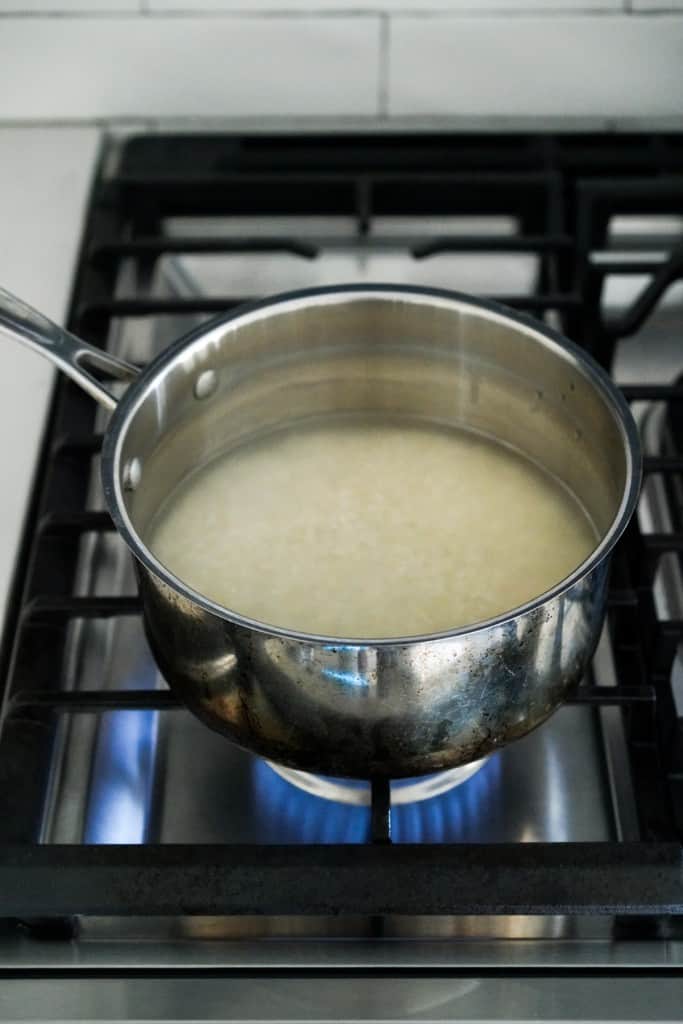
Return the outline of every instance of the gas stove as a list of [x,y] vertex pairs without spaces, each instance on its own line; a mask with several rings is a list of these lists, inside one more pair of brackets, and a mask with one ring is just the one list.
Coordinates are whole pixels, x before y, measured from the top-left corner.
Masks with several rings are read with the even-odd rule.
[[157,670],[144,638],[130,557],[104,510],[97,468],[105,416],[65,378],[57,381],[5,629],[0,671],[3,696],[0,761],[0,964],[13,974],[0,999],[17,1008],[23,978],[47,1020],[78,1015],[127,1019],[143,1005],[156,1017],[223,1019],[672,1019],[683,1000],[683,860],[683,675],[676,652],[683,637],[683,418],[683,285],[683,136],[156,135],[107,141],[91,199],[71,305],[70,328],[117,355],[142,365],[188,329],[244,300],[298,287],[347,282],[424,284],[490,296],[539,317],[587,348],[616,377],[639,420],[647,453],[640,513],[615,552],[607,624],[590,673],[561,710],[539,729],[468,770],[418,781],[351,783],[286,772],[212,734],[177,703]]

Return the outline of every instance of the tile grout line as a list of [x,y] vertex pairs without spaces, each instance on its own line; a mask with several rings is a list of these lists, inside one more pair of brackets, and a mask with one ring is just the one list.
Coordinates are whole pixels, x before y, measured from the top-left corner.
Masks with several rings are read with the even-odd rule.
[[[0,19],[29,22],[50,21],[91,21],[120,20],[137,21],[143,16],[152,18],[158,21],[179,22],[212,20],[259,21],[282,21],[328,20],[373,19],[385,13],[373,6],[365,8],[303,9],[235,9],[227,8],[205,9],[164,9],[152,8],[149,0],[138,0],[140,6],[136,9],[49,10],[36,10],[0,9]],[[428,15],[439,14],[439,11],[427,11]],[[421,13],[415,10],[414,15]]]
[[[284,19],[372,17],[387,19],[398,17],[435,19],[460,17],[469,18],[502,18],[534,17],[550,20],[563,17],[582,18],[600,16],[614,17],[636,12],[632,0],[622,0],[622,6],[606,7],[591,6],[590,0],[581,7],[560,7],[551,9],[527,5],[522,1],[517,8],[488,7],[483,9],[470,4],[448,8],[406,8],[395,11],[384,10],[379,3],[361,7],[268,9],[230,8],[160,8],[151,6],[151,0],[139,0],[138,10],[123,8],[70,10],[66,9],[23,10],[16,8],[0,10],[0,19],[35,20],[47,19],[58,20],[127,19],[147,16],[159,19],[179,20],[221,18],[250,19]],[[637,13],[647,14],[675,13],[681,9],[663,3],[661,7],[649,9],[639,9]]]
[[390,50],[390,16],[383,12],[380,16],[379,33],[379,56],[378,79],[378,115],[384,118],[389,116],[389,72]]
[[118,132],[146,130],[155,131],[176,130],[191,134],[204,131],[268,132],[286,130],[371,131],[376,130],[437,131],[452,129],[456,123],[463,132],[518,131],[525,133],[569,131],[574,132],[614,131],[619,132],[674,132],[680,130],[680,117],[674,114],[636,115],[631,116],[598,114],[592,115],[511,115],[501,116],[484,113],[469,116],[460,114],[390,114],[385,117],[375,114],[295,114],[268,114],[226,115],[120,114],[90,115],[54,118],[0,116],[0,132],[7,130],[53,130],[57,132],[76,129]]

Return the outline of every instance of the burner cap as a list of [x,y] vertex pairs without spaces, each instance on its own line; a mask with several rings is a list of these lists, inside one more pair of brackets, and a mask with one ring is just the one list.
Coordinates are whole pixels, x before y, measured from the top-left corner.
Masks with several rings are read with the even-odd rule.
[[[288,782],[300,789],[315,796],[335,802],[359,806],[370,806],[370,783],[361,780],[327,777],[285,767],[269,761],[270,768]],[[440,795],[470,779],[485,764],[487,757],[471,763],[426,776],[395,780],[391,781],[391,802],[393,806],[423,801]]]

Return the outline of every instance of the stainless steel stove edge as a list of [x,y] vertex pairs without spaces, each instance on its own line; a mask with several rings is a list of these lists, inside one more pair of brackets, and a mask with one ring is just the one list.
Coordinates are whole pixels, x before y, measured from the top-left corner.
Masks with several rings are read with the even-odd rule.
[[166,972],[155,976],[142,971],[123,980],[84,973],[77,977],[40,976],[29,981],[14,979],[4,983],[0,992],[0,1018],[7,1020],[76,1021],[297,1021],[442,1021],[589,1022],[680,1021],[683,1002],[683,978],[672,971],[605,973],[586,971],[506,976],[493,972],[455,969],[437,974],[393,973],[369,974],[359,971],[286,974],[274,972],[255,975],[229,971],[205,973],[200,980],[191,973]]

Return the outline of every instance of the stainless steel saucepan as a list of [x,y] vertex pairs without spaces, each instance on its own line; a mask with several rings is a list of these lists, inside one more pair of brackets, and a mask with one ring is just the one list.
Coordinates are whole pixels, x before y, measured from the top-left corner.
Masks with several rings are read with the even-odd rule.
[[[533,729],[548,717],[583,674],[595,648],[603,620],[609,555],[634,510],[641,478],[638,433],[625,402],[605,373],[582,351],[542,324],[492,303],[449,292],[398,286],[342,286],[292,293],[247,306],[186,336],[140,372],[73,337],[9,294],[0,293],[0,330],[46,355],[113,413],[103,444],[102,479],[109,512],[135,558],[147,636],[166,681],[205,723],[247,748],[288,766],[347,777],[412,776],[470,762]],[[192,471],[231,445],[314,415],[369,410],[473,429],[510,443],[564,482],[588,510],[601,536],[595,551],[555,588],[504,614],[470,627],[397,639],[321,636],[273,627],[221,606],[187,586],[160,563],[144,541],[151,519],[167,495]],[[118,404],[102,382],[102,374],[132,382]]]

